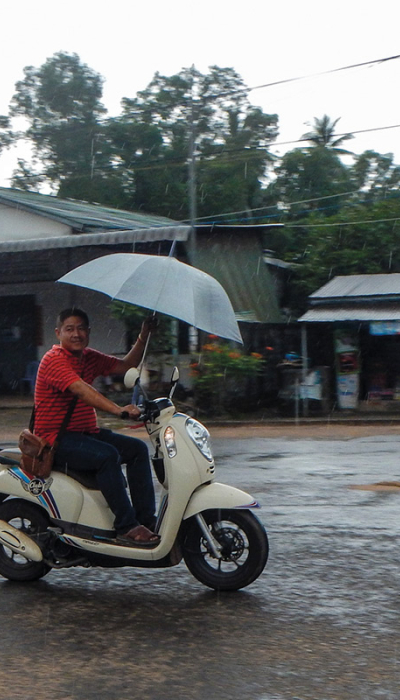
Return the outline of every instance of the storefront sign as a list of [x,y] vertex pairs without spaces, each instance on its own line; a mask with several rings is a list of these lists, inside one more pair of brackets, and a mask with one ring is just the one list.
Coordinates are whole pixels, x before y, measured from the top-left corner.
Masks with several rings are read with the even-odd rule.
[[375,336],[390,335],[400,335],[400,321],[377,321],[370,323],[369,330],[370,334]]
[[340,409],[356,409],[358,405],[360,383],[359,379],[360,367],[360,359],[358,337],[356,333],[346,329],[337,329],[334,335],[336,363],[336,380],[338,404]]

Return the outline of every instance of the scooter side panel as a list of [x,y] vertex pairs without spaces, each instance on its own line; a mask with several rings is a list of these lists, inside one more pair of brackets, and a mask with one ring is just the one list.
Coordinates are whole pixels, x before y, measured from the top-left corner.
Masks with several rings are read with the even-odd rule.
[[40,479],[22,470],[20,466],[10,467],[3,466],[0,470],[0,493],[6,493],[36,503],[44,508],[49,514],[52,519],[82,524],[101,529],[112,530],[114,517],[101,492],[84,488],[77,482],[62,473],[53,471],[48,479]]
[[194,492],[189,502],[182,519],[186,519],[204,510],[217,508],[228,509],[236,508],[240,509],[257,508],[259,505],[250,494],[231,486],[216,482],[202,486]]
[[71,521],[77,520],[82,509],[83,501],[83,494],[80,485],[64,475],[54,471],[48,479],[42,479],[34,476],[25,471],[18,466],[8,467],[3,466],[0,470],[0,491],[35,503],[41,506],[49,513],[50,517]]
[[113,525],[115,517],[108,505],[103,495],[100,491],[83,488],[82,490],[83,496],[83,503],[79,518],[76,523],[106,530],[113,530]]

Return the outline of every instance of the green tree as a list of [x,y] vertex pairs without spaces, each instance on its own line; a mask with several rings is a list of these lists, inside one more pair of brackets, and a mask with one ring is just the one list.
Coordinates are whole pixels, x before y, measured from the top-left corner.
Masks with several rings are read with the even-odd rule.
[[351,187],[351,180],[349,170],[340,160],[336,153],[324,147],[316,147],[308,149],[298,148],[288,152],[283,156],[275,171],[276,178],[268,187],[266,193],[266,201],[276,204],[281,215],[285,215],[288,220],[305,216],[309,213],[318,210],[329,216],[336,212],[345,200],[341,195],[350,191]]
[[382,198],[390,196],[398,196],[400,180],[400,167],[394,163],[392,154],[380,154],[372,150],[368,150],[356,157],[350,172],[354,188],[358,190],[358,199],[368,202],[375,201]]
[[12,134],[9,127],[10,127],[9,118],[5,116],[0,115],[0,154],[3,149],[8,147],[12,141]]
[[337,137],[334,132],[339,118],[333,121],[325,114],[321,119],[314,118],[313,130],[303,135],[303,139],[308,140],[311,145],[291,150],[285,154],[275,168],[274,177],[263,193],[263,203],[270,208],[269,214],[284,220],[298,219],[308,215],[312,212],[319,211],[328,216],[335,214],[347,201],[352,188],[350,169],[341,160],[339,156],[350,153],[341,147],[346,140],[353,138],[351,134]]
[[[370,204],[361,203],[347,205],[336,215],[327,219],[319,213],[310,215],[298,231],[298,250],[291,258],[298,263],[292,285],[292,306],[300,313],[306,308],[308,295],[315,291],[332,278],[338,275],[365,274],[400,272],[400,199],[384,200]],[[299,245],[302,236],[302,246]]]
[[271,159],[268,147],[277,135],[277,116],[265,114],[249,104],[244,83],[233,69],[213,66],[205,76],[193,69],[184,69],[177,75],[166,77],[156,73],[148,87],[134,98],[124,98],[122,116],[110,122],[110,133],[116,148],[116,158],[125,168],[126,181],[134,194],[135,207],[182,219],[189,217],[188,164],[190,138],[194,136],[198,192],[198,216],[219,213],[234,208],[252,209],[261,190],[261,180]]
[[[136,339],[140,332],[143,321],[148,317],[151,312],[147,309],[130,304],[118,301],[111,302],[111,315],[124,323],[127,333],[128,347]],[[170,353],[173,343],[172,321],[171,317],[161,314],[157,314],[158,322],[157,331],[151,337],[150,344],[150,351],[153,353]]]
[[351,154],[351,152],[342,148],[344,142],[353,138],[353,134],[347,134],[337,137],[335,133],[336,126],[340,119],[338,118],[332,121],[328,115],[325,115],[321,118],[314,118],[313,124],[307,124],[312,127],[312,130],[303,135],[302,138],[308,140],[312,145],[312,147],[320,147],[328,149],[339,155],[346,155]]
[[24,78],[16,84],[16,91],[11,102],[11,116],[27,118],[29,125],[27,131],[18,135],[32,145],[34,162],[30,165],[22,160],[14,176],[14,184],[25,189],[35,188],[42,183],[49,184],[61,196],[95,199],[100,191],[102,202],[112,188],[112,178],[105,167],[109,162],[110,151],[102,119],[106,111],[101,102],[103,80],[100,75],[81,62],[77,55],[59,52],[50,57],[40,68],[29,66],[24,69]]

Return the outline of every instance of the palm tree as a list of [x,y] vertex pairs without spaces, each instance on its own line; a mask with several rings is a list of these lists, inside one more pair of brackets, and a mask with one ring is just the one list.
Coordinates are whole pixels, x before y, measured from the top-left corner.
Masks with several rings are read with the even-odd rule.
[[353,134],[346,134],[337,138],[335,134],[335,128],[340,118],[332,121],[328,115],[324,115],[321,119],[314,118],[314,124],[307,124],[313,127],[313,130],[303,135],[302,138],[312,143],[313,146],[325,148],[337,154],[351,155],[351,152],[340,147],[344,142],[353,138]]

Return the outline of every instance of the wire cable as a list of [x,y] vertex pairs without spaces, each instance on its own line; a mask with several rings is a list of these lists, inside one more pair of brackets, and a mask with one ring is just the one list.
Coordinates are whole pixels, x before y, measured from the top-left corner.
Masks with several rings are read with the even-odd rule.
[[285,227],[290,228],[309,228],[322,227],[320,228],[339,226],[360,225],[391,222],[391,221],[400,222],[400,216],[396,217],[381,219],[361,220],[357,221],[339,222],[332,223],[310,224],[306,223],[302,224],[295,224],[285,223]]
[[317,73],[309,74],[281,80],[247,88],[240,89],[218,93],[219,96],[227,96],[242,93],[246,93],[252,91],[271,87],[279,85],[313,78],[335,73],[338,72],[372,65],[376,64],[380,64],[394,60],[400,59],[400,54],[387,57],[345,66]]

